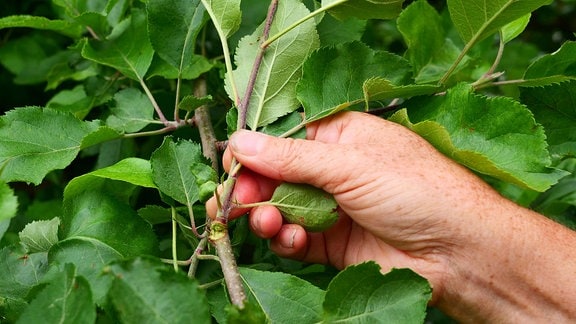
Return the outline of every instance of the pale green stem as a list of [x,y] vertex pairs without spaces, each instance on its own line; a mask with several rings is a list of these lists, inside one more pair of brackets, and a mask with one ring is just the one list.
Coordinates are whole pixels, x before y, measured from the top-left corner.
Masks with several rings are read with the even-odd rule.
[[179,269],[178,265],[177,250],[177,228],[176,213],[176,209],[173,207],[171,207],[172,215],[172,249],[173,267],[176,273]]
[[235,81],[233,75],[233,70],[232,61],[230,56],[230,52],[227,41],[227,38],[222,29],[218,24],[216,16],[211,7],[206,0],[202,0],[202,3],[207,11],[215,27],[220,39],[223,51],[227,73],[229,79],[233,94],[234,102],[237,107],[240,103],[240,99]]
[[304,22],[328,10],[348,1],[349,0],[340,0],[334,2],[330,4],[317,9],[299,20],[295,22],[278,33],[274,35],[260,45],[261,48],[266,48],[272,43]]
[[141,86],[144,90],[147,96],[152,104],[162,123],[168,126],[169,122],[168,121],[165,117],[160,108],[160,107],[156,101],[150,90],[145,83],[142,78],[138,78]]

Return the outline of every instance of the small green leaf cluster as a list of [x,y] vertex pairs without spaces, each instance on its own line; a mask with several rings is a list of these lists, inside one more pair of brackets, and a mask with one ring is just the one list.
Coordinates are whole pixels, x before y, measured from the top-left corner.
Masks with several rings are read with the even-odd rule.
[[[400,0],[278,0],[273,19],[265,19],[270,2],[255,0],[54,0],[42,2],[24,0],[7,5],[14,13],[0,18],[0,82],[3,86],[0,131],[0,322],[34,323],[155,322],[233,322],[314,323],[322,321],[418,323],[424,321],[431,288],[425,280],[407,269],[394,270],[384,275],[374,262],[352,266],[339,273],[328,267],[283,260],[270,253],[267,242],[251,235],[246,217],[228,221],[227,226],[249,300],[244,309],[231,308],[214,251],[207,241],[210,220],[206,217],[204,203],[227,178],[219,169],[218,155],[229,134],[242,127],[279,136],[303,137],[305,125],[344,110],[367,111],[404,125],[424,137],[444,154],[474,171],[508,197],[575,228],[576,112],[576,43],[571,39],[543,52],[522,35],[530,31],[530,21],[550,0],[449,1],[433,6],[425,0],[405,4]],[[336,202],[314,188],[296,189],[285,183],[270,200],[294,223],[306,216],[307,229],[321,231],[337,220]]]

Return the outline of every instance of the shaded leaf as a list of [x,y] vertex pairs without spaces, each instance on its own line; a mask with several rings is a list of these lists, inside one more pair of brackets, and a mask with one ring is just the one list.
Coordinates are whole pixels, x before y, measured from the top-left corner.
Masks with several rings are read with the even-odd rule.
[[[6,181],[24,181],[39,184],[47,173],[53,170],[61,169],[69,165],[77,155],[81,148],[110,139],[110,135],[118,138],[118,134],[107,134],[107,136],[101,136],[98,122],[84,122],[67,113],[63,113],[50,109],[42,109],[38,107],[27,107],[11,110],[4,116],[0,117],[0,178]],[[90,134],[95,134],[88,143],[84,143]]]
[[148,97],[138,89],[132,88],[128,88],[117,92],[114,96],[114,105],[111,109],[111,114],[106,120],[106,124],[112,128],[122,132],[128,133],[137,132],[145,127],[153,121],[154,109]]
[[337,6],[329,10],[329,13],[340,19],[344,19],[351,16],[363,19],[393,19],[401,12],[403,0],[322,0],[322,7],[339,3]]
[[47,269],[47,257],[46,253],[39,253],[27,254],[23,246],[19,245],[8,246],[0,250],[0,282],[0,298],[15,300],[24,298],[33,287],[39,284]]
[[415,99],[407,104],[418,109],[410,110],[410,118],[406,110],[398,111],[390,119],[406,126],[425,138],[444,154],[478,172],[492,176],[501,180],[539,191],[544,191],[566,174],[562,171],[549,168],[551,164],[543,128],[535,122],[534,117],[526,107],[508,98],[502,97],[487,98],[475,95],[467,85],[463,84],[449,90],[446,96],[440,97]]
[[360,41],[366,28],[367,21],[357,18],[350,17],[344,20],[339,20],[330,15],[324,15],[317,27],[317,31],[320,39],[321,47],[342,43],[356,41]]
[[0,18],[0,29],[19,27],[26,27],[43,30],[49,30],[57,32],[73,38],[79,37],[82,31],[81,26],[72,22],[63,20],[51,20],[45,17],[25,15],[14,15]]
[[[8,220],[12,218],[16,215],[18,208],[18,198],[14,194],[13,190],[4,182],[0,180],[0,223],[4,221]],[[0,239],[2,236],[0,234]]]
[[199,107],[206,105],[212,102],[213,102],[212,96],[209,95],[204,97],[200,98],[193,96],[187,96],[182,99],[178,105],[179,109],[187,111],[192,111]]
[[82,277],[77,276],[75,267],[71,264],[67,264],[64,270],[58,274],[48,284],[31,302],[29,306],[22,314],[17,323],[51,323],[90,324],[95,322],[96,318],[96,308],[93,301],[89,283]]
[[259,305],[266,315],[268,322],[277,323],[299,322],[300,323],[312,323],[319,322],[321,318],[322,307],[321,303],[324,298],[324,291],[306,281],[294,276],[285,273],[261,271],[245,268],[240,268],[240,273],[251,295],[250,300]]
[[192,61],[197,36],[206,20],[204,7],[200,4],[200,0],[187,1],[185,0],[151,0],[147,2],[148,22],[148,27],[151,43],[157,54],[181,73],[184,69],[188,67]]
[[[296,97],[296,85],[301,75],[302,61],[319,46],[319,40],[315,28],[314,21],[308,20],[281,37],[268,47],[263,58],[250,100],[247,112],[247,124],[253,129],[270,124],[278,118],[296,110],[300,105]],[[261,25],[252,35],[244,37],[240,42],[235,57],[237,68],[233,74],[241,97],[244,96],[252,70],[255,59],[260,49],[259,38],[262,34],[263,26]],[[280,1],[270,31],[270,35],[276,34],[308,14],[308,10],[303,4],[296,0]],[[232,97],[231,91],[228,86],[228,94]],[[227,80],[228,85],[231,80]]]
[[554,53],[543,55],[532,63],[525,72],[524,77],[528,82],[520,84],[523,86],[543,86],[555,83],[558,83],[569,80],[574,80],[576,77],[576,42],[569,41],[565,43]]
[[555,161],[558,161],[566,157],[572,157],[576,156],[576,111],[574,108],[576,101],[576,80],[559,84],[551,85],[545,87],[525,88],[521,89],[521,99],[531,110],[534,114],[537,121],[543,125],[550,148],[549,149]]
[[170,137],[165,137],[163,144],[152,154],[151,161],[153,179],[160,191],[182,204],[192,206],[199,198],[199,189],[196,178],[191,169],[195,163],[207,163],[202,154],[200,145],[192,142],[183,140],[176,142]]
[[119,317],[122,322],[139,323],[211,323],[208,303],[204,293],[199,287],[197,283],[181,273],[175,273],[173,269],[163,264],[140,258],[134,260],[116,263],[107,268],[107,274],[114,279],[109,294],[109,298]]
[[316,232],[324,231],[332,225],[338,220],[337,203],[333,196],[318,188],[305,184],[283,183],[276,188],[269,202],[267,202],[278,208],[284,217],[288,222],[298,224],[304,227],[307,231]]
[[191,55],[190,59],[191,63],[182,70],[179,70],[156,56],[153,60],[148,72],[148,77],[158,76],[167,79],[178,79],[178,77],[185,80],[192,80],[197,78],[204,73],[212,69],[213,65],[208,59],[200,55]]
[[58,227],[60,223],[60,219],[56,217],[50,220],[34,221],[26,225],[23,230],[19,232],[19,237],[21,242],[25,247],[29,253],[44,252],[48,252],[52,245],[56,244],[58,241]]
[[146,24],[146,16],[144,12],[140,10],[134,9],[131,16],[124,23],[116,26],[106,40],[101,41],[95,40],[85,41],[82,50],[82,56],[97,63],[113,67],[129,78],[142,81],[152,61],[154,51],[148,39]]
[[326,292],[325,300],[323,305],[325,322],[368,323],[423,323],[426,315],[427,305],[431,297],[431,288],[426,280],[409,269],[395,269],[384,275],[380,273],[380,268],[375,262],[368,262],[358,265],[350,266],[338,274],[331,282]]
[[386,52],[376,52],[360,42],[353,42],[320,49],[311,55],[303,65],[303,75],[297,87],[298,98],[304,107],[306,123],[320,119],[356,104],[363,102],[364,98],[363,85],[367,79],[378,77],[388,80],[394,84],[401,85],[408,81],[411,73],[411,67],[406,60],[396,55]]
[[465,42],[473,44],[493,34],[506,25],[530,13],[540,7],[551,3],[552,0],[467,0],[447,0],[449,12],[454,24],[460,35]]
[[435,85],[419,85],[415,84],[403,86],[398,86],[391,84],[391,82],[387,80],[379,78],[367,79],[363,86],[366,102],[373,101],[396,98],[406,98],[423,95],[427,95],[439,92],[441,88]]

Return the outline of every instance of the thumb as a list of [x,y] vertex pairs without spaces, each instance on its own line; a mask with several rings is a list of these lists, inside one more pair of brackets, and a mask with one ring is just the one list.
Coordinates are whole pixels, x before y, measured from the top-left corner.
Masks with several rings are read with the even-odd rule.
[[255,172],[273,179],[297,183],[307,183],[331,192],[335,186],[344,182],[350,175],[350,170],[346,166],[355,164],[354,158],[355,154],[350,155],[346,154],[344,146],[316,141],[275,137],[256,132],[241,130],[232,135],[229,142],[229,147],[232,153],[241,164]]

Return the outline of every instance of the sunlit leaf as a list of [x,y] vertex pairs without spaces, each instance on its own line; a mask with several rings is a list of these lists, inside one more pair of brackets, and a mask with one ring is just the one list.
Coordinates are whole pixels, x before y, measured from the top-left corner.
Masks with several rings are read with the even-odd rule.
[[26,225],[22,231],[20,231],[19,236],[21,242],[26,248],[29,253],[44,252],[48,252],[52,245],[56,244],[58,241],[58,228],[60,221],[58,217],[48,220],[34,221]]
[[213,22],[218,28],[222,30],[224,36],[227,38],[237,31],[240,25],[241,21],[240,1],[236,0],[203,0],[202,3],[206,6],[208,10],[212,11],[214,17]]
[[522,33],[525,29],[530,21],[531,14],[529,13],[505,25],[501,29],[502,40],[504,43],[508,43]]
[[540,191],[546,190],[567,173],[550,168],[551,160],[547,149],[546,138],[542,126],[536,123],[533,116],[526,107],[508,98],[502,97],[489,98],[475,95],[469,86],[462,84],[448,91],[447,95],[430,98],[419,98],[408,103],[409,107],[418,107],[409,111],[401,110],[390,119],[408,127],[425,138],[444,154],[476,171],[528,188]]
[[[289,32],[273,43],[268,47],[263,58],[250,100],[247,112],[247,124],[253,129],[270,124],[278,118],[296,110],[300,105],[296,97],[296,85],[301,75],[302,61],[320,45],[313,20],[308,20]],[[242,98],[246,90],[257,54],[260,49],[259,39],[262,34],[263,26],[260,26],[252,35],[244,37],[240,42],[235,57],[238,68],[234,72],[235,80]],[[280,1],[270,31],[270,35],[274,35],[309,13],[308,9],[297,0]]]
[[26,27],[43,30],[50,30],[72,37],[77,37],[81,34],[82,30],[81,26],[72,22],[64,20],[51,20],[45,17],[25,15],[17,15],[13,16],[9,16],[0,18],[0,29],[19,27]]

